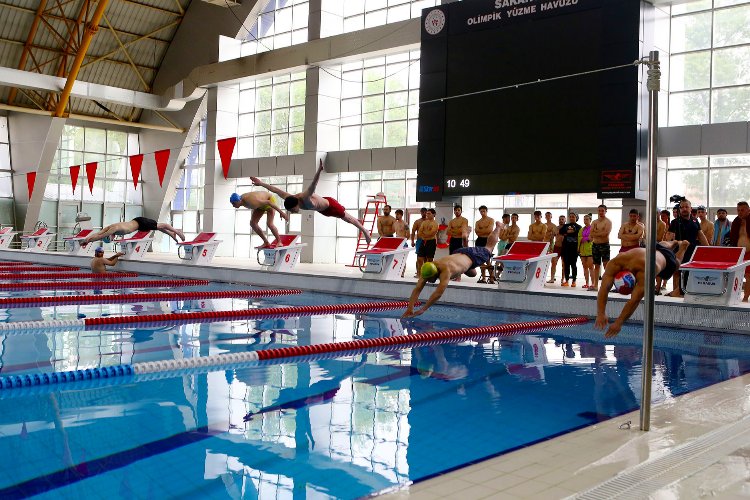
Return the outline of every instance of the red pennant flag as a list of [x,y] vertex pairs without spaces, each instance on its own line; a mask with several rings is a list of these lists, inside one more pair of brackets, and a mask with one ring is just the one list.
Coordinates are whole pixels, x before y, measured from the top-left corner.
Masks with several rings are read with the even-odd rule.
[[129,157],[129,161],[131,169],[132,177],[133,177],[134,189],[137,189],[137,185],[141,170],[144,156],[142,153],[138,155],[134,155]]
[[222,165],[223,173],[226,180],[227,177],[234,148],[237,140],[235,136],[217,141],[217,145],[219,152]]
[[70,173],[72,185],[72,189],[74,193],[75,191],[80,171],[80,165],[76,165],[78,166],[71,166],[70,169]]
[[36,175],[36,172],[30,172],[26,174],[27,181],[28,195],[30,201],[31,199],[34,188]]
[[93,194],[93,189],[96,172],[98,163],[96,162],[91,162],[85,164],[87,178],[90,189],[91,194]]
[[155,158],[158,176],[159,178],[160,186],[162,186],[164,177],[169,159],[170,155],[170,149],[166,149],[154,152]]

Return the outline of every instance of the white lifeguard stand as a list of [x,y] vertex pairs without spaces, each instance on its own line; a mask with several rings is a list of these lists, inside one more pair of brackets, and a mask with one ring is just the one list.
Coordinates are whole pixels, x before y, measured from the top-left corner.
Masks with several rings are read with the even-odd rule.
[[10,244],[14,238],[14,236],[19,233],[13,231],[13,228],[9,226],[0,229],[0,249],[8,249]]
[[56,233],[50,233],[48,228],[43,227],[38,229],[32,234],[21,236],[22,241],[26,241],[27,245],[24,251],[38,253],[46,251]]
[[544,288],[547,274],[552,258],[558,255],[554,253],[548,253],[548,242],[517,241],[513,244],[505,255],[493,258],[494,265],[502,263],[503,269],[497,280],[499,289],[514,290],[539,291]]
[[268,246],[264,246],[256,247],[257,251],[257,258],[258,262],[264,270],[287,272],[292,270],[299,262],[302,249],[306,244],[299,241],[299,235],[280,235],[281,241],[275,240]]
[[123,238],[115,241],[115,246],[120,248],[120,251],[126,254],[121,258],[128,260],[142,260],[152,243],[154,238],[151,234],[151,231],[139,231],[127,238]]
[[721,247],[697,246],[690,261],[680,266],[680,272],[690,271],[687,280],[682,280],[685,285],[685,292],[684,299],[685,303],[693,303],[723,305],[735,305],[741,302],[743,291],[743,280],[746,267],[750,264],[750,260],[745,260],[745,247]]
[[405,245],[407,238],[399,237],[381,237],[370,249],[357,251],[356,254],[359,258],[359,265],[360,269],[363,273],[363,277],[367,277],[376,279],[389,280],[400,278],[405,267],[408,256],[412,249]]
[[194,240],[186,242],[178,242],[178,255],[180,259],[191,265],[207,264],[211,262],[216,252],[218,246],[223,240],[216,240],[216,233],[210,232],[200,232]]

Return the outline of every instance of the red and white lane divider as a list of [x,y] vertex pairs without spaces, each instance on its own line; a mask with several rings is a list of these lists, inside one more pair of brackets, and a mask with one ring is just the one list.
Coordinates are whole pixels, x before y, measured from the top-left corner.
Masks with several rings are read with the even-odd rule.
[[189,279],[181,280],[173,279],[171,280],[149,280],[113,281],[92,281],[70,282],[39,282],[17,283],[0,283],[0,290],[30,290],[34,289],[41,290],[70,289],[108,289],[141,288],[172,287],[179,286],[198,286],[210,284],[209,280],[193,279]]
[[27,297],[16,297],[0,298],[0,307],[16,306],[23,307],[44,305],[85,304],[99,304],[129,302],[173,301],[232,298],[259,298],[290,295],[297,295],[303,292],[298,289],[272,289],[262,290],[238,290],[199,292],[195,291],[183,292],[109,294],[91,295],[82,295]]
[[58,266],[54,267],[36,266],[31,265],[29,266],[24,266],[6,267],[0,266],[0,275],[10,274],[14,274],[18,273],[31,271],[44,272],[68,272],[77,271],[81,268],[77,267],[68,267]]
[[62,272],[56,273],[40,273],[6,274],[0,273],[0,280],[25,280],[46,279],[50,280],[65,279],[87,279],[96,278],[102,280],[115,280],[128,277],[138,277],[139,273],[131,272],[92,273],[70,273]]

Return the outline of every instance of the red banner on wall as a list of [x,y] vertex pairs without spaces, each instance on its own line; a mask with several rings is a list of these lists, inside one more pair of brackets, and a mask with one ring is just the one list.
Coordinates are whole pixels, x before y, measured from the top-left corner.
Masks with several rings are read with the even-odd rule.
[[70,169],[70,174],[73,192],[75,192],[80,171],[80,165],[75,165],[77,166],[71,166]]
[[156,165],[160,186],[162,186],[164,177],[169,159],[170,155],[170,149],[167,149],[154,152]]
[[26,174],[27,185],[28,191],[28,197],[30,201],[31,199],[34,188],[36,175],[36,172],[30,172]]
[[91,194],[93,194],[93,189],[95,177],[97,169],[97,162],[91,162],[85,164],[86,170],[86,174]]
[[231,160],[235,146],[237,141],[236,137],[222,139],[217,141],[217,146],[218,148],[223,170],[224,178],[227,179],[228,172],[230,167]]
[[144,156],[143,154],[134,155],[129,157],[129,161],[131,169],[132,177],[133,177],[134,189],[137,189],[137,185],[141,170]]

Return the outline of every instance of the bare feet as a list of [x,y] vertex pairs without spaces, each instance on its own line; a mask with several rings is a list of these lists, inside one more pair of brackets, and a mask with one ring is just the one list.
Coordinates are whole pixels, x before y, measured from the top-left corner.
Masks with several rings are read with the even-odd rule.
[[179,229],[175,228],[175,232],[182,240],[183,241],[185,240],[185,236],[183,231]]

